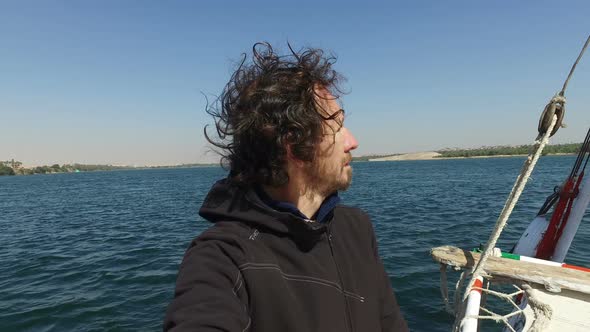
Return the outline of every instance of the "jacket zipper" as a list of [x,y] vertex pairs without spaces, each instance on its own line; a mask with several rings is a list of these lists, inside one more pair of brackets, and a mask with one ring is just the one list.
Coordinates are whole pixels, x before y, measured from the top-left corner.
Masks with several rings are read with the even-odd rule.
[[346,320],[349,326],[349,330],[353,332],[354,332],[354,330],[352,322],[352,317],[348,301],[345,293],[344,286],[340,270],[336,261],[333,248],[332,237],[330,229],[328,227],[327,236],[329,245],[332,259],[337,272],[338,277],[340,285],[342,289],[343,299],[345,303],[346,310],[345,315]]

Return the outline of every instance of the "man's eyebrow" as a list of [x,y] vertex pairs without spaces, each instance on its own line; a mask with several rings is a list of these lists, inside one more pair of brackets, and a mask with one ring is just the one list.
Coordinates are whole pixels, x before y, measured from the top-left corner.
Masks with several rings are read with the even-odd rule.
[[340,108],[339,110],[334,113],[334,118],[342,122],[346,119],[346,113],[344,109]]
[[342,109],[340,109],[334,113],[334,117],[333,119],[338,125],[339,126],[338,131],[344,126],[344,122],[346,118],[346,114],[344,109],[340,108]]

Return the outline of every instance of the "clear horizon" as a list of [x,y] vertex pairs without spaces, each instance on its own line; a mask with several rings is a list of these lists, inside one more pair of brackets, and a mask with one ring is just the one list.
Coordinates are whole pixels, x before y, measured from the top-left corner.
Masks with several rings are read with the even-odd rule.
[[[466,1],[437,2],[429,1],[353,4],[304,2],[281,4],[263,1],[204,4],[181,1],[161,1],[91,2],[48,1],[34,3],[0,3],[0,37],[2,41],[0,68],[0,160],[16,159],[27,166],[59,164],[169,165],[215,162],[215,153],[204,154],[209,148],[203,136],[203,127],[213,122],[205,113],[206,98],[220,94],[242,52],[249,52],[256,41],[268,41],[284,52],[288,41],[297,49],[305,46],[320,47],[338,56],[335,68],[348,79],[343,88],[350,92],[341,98],[348,115],[347,124],[361,144],[353,155],[390,154],[486,146],[531,144],[535,137],[538,118],[545,104],[559,90],[590,31],[585,22],[590,3],[572,0],[565,6],[547,1],[477,3]],[[590,123],[590,94],[590,53],[582,57],[566,93],[568,103],[564,122],[568,125],[553,138],[551,144],[582,142]],[[548,24],[548,18],[567,12],[559,24]]]
[[[170,167],[190,165],[206,165],[219,164],[221,156],[217,158],[205,161],[191,163],[149,164],[126,164],[100,163],[87,164],[78,162],[43,164],[23,164],[22,167],[29,168],[40,166],[50,166],[55,164],[64,165],[72,165],[76,164],[83,165],[105,165],[119,167],[135,167],[139,168],[148,167]],[[448,149],[452,150],[456,149],[461,150],[465,150],[462,148],[445,148],[434,151],[412,151],[401,153],[370,154],[366,155],[355,155],[352,157],[387,157],[397,155],[408,155],[433,152],[440,152]],[[499,146],[479,146],[472,149],[485,148],[501,147]],[[484,155],[480,157],[492,158],[498,156],[490,155]],[[0,162],[4,162],[11,161],[12,158],[5,160],[0,160]],[[455,159],[466,158],[464,157],[450,157]],[[14,159],[14,162],[20,162],[22,161]],[[575,144],[583,144],[580,142],[576,142]],[[504,145],[507,146],[518,146],[516,145]],[[419,161],[423,159],[415,159]],[[569,144],[567,143],[559,143],[562,144]],[[558,145],[556,144],[548,144],[551,145]],[[519,156],[518,154],[513,156]],[[468,148],[467,150],[472,148]]]

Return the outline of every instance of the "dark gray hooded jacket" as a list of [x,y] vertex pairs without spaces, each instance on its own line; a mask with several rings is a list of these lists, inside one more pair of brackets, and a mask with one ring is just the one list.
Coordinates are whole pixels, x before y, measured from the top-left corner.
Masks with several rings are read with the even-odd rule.
[[254,191],[233,186],[223,179],[213,186],[201,208],[200,215],[215,224],[191,242],[178,272],[174,298],[167,310],[164,325],[164,331],[242,331],[265,332],[319,331],[327,332],[408,331],[391,287],[390,281],[379,258],[373,229],[368,216],[358,209],[338,205],[324,223],[309,222],[291,213],[276,211],[266,205]]

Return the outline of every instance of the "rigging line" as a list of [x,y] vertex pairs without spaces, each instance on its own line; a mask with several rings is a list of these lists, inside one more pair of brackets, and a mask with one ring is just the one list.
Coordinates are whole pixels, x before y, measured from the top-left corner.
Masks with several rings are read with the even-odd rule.
[[[590,158],[590,153],[587,154],[587,152],[590,152],[589,148],[590,142],[590,140],[588,140],[582,147],[581,153],[586,155],[586,160],[582,169],[583,171],[585,170],[588,163],[588,161]],[[589,128],[587,136],[589,136],[590,134],[590,128]]]
[[580,159],[578,167],[578,170],[576,170],[576,174],[577,173],[579,169],[579,164],[580,166],[586,154],[586,152],[590,146],[590,128],[587,133],[587,134],[578,154],[578,158]]
[[582,169],[581,176],[583,176],[585,171],[586,167],[587,166],[590,155],[587,158],[586,156],[586,160]]
[[567,87],[567,85],[579,61],[581,58],[587,47],[590,42],[590,35],[589,35],[577,59],[573,65],[567,78],[565,81],[561,91],[559,94],[562,96],[563,96]]
[[[582,175],[587,165],[590,158],[590,153],[588,154],[585,152],[590,152],[590,128],[581,146],[579,151],[575,162],[571,172],[568,178],[573,180],[574,176],[579,175],[580,166],[585,159],[584,165],[582,168]],[[553,193],[550,196],[549,195],[537,214],[537,216],[546,215],[548,212],[558,200],[560,196],[561,189],[559,186],[555,188]]]
[[581,147],[577,157],[573,168],[570,174],[569,178],[573,178],[578,172],[580,166],[583,161],[585,153],[588,149],[590,144],[590,129],[589,129]]

